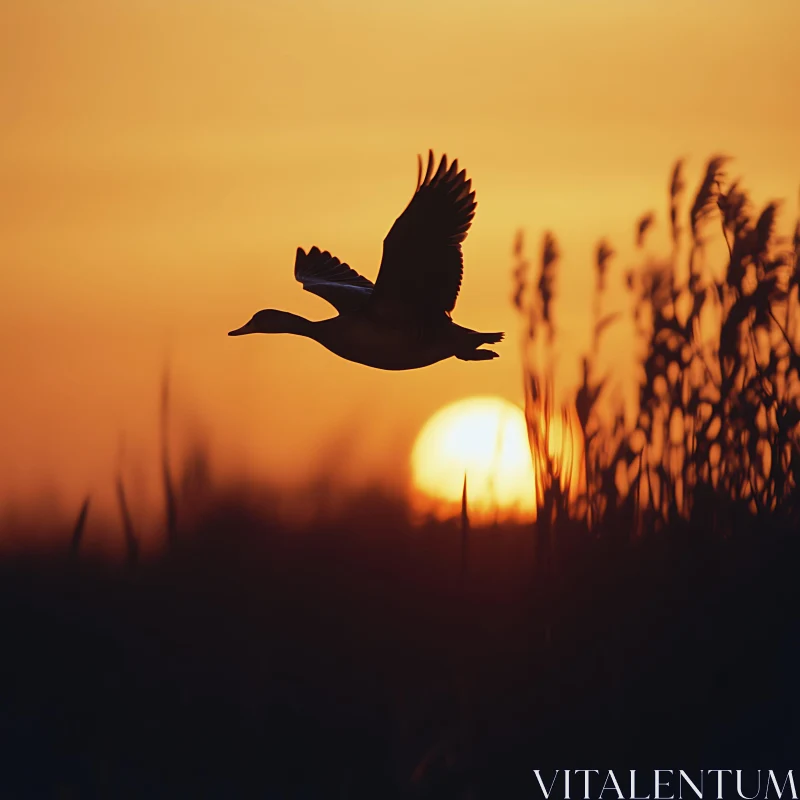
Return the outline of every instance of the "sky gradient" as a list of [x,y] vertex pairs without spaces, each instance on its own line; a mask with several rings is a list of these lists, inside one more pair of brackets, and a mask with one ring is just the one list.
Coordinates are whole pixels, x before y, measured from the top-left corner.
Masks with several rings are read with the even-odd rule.
[[[516,229],[524,226],[535,250],[544,229],[556,230],[564,255],[557,317],[569,355],[586,343],[593,244],[607,234],[619,252],[609,280],[616,285],[631,260],[634,218],[652,207],[659,216],[652,247],[665,244],[666,185],[673,160],[686,155],[691,189],[709,154],[727,152],[757,201],[784,197],[784,227],[795,219],[800,175],[800,64],[796,43],[800,6],[795,0],[765,3],[607,0],[404,3],[104,0],[0,2],[0,507],[54,494],[70,509],[88,492],[110,496],[117,469],[126,472],[135,503],[157,499],[159,381],[167,363],[172,375],[175,452],[202,441],[218,474],[300,485],[330,469],[346,484],[404,485],[413,438],[427,418],[448,402],[480,393],[522,402],[517,322],[510,304],[511,247]],[[430,148],[460,159],[477,189],[478,212],[466,244],[464,281],[454,317],[461,325],[509,333],[497,362],[447,362],[413,373],[389,374],[339,360],[312,341],[284,336],[229,339],[224,335],[261,308],[282,308],[320,320],[330,312],[323,300],[302,292],[292,275],[295,248],[317,244],[374,280],[384,236],[414,191],[417,154]]]

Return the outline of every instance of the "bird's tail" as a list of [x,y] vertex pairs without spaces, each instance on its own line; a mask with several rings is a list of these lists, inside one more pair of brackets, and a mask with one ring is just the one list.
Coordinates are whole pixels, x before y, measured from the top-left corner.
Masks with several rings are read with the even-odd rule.
[[468,361],[475,361],[490,360],[499,357],[499,354],[491,350],[485,350],[477,349],[486,344],[493,344],[502,341],[504,334],[503,332],[484,333],[480,332],[471,332],[470,343],[473,347],[463,352],[457,354],[457,359]]

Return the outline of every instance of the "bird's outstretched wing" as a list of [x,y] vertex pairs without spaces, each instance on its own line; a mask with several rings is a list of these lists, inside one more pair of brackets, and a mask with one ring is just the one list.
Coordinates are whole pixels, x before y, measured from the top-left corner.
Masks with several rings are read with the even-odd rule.
[[368,300],[374,288],[374,284],[327,251],[321,251],[314,245],[307,254],[302,248],[298,248],[295,265],[295,278],[302,284],[304,289],[323,298],[341,312],[350,312],[360,310]]
[[378,313],[405,315],[426,319],[443,316],[453,310],[461,284],[463,265],[461,242],[465,239],[476,210],[475,194],[464,170],[459,172],[457,159],[448,168],[447,157],[443,155],[435,172],[433,151],[429,151],[427,166],[423,177],[422,158],[418,156],[419,170],[416,190],[408,206],[395,222],[384,241],[382,262],[370,303],[371,309]]

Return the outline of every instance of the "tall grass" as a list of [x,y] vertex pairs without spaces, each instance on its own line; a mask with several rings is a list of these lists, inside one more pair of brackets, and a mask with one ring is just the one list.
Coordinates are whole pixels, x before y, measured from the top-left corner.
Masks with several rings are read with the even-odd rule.
[[167,540],[170,548],[174,549],[177,545],[178,533],[177,503],[175,486],[170,457],[169,434],[170,389],[169,370],[165,369],[162,377],[161,392],[160,418],[161,460],[162,481],[164,490]]
[[[596,246],[592,342],[583,359],[582,382],[565,400],[554,402],[553,366],[560,342],[553,315],[559,260],[559,246],[552,232],[544,233],[537,277],[527,257],[521,232],[514,245],[514,303],[524,320],[524,374],[529,438],[537,476],[537,503],[550,533],[557,517],[577,518],[590,529],[611,531],[621,516],[632,522],[634,531],[690,524],[731,532],[743,518],[767,516],[795,524],[800,514],[800,307],[800,220],[790,241],[775,233],[779,202],[770,202],[757,214],[740,181],[727,182],[725,170],[730,159],[711,157],[687,213],[682,211],[685,182],[683,161],[676,162],[669,181],[668,206],[672,251],[660,260],[644,259],[646,235],[658,221],[653,213],[644,214],[635,225],[635,243],[643,263],[625,273],[624,291],[628,294],[641,355],[634,425],[627,424],[623,400],[606,391],[609,376],[600,377],[599,362],[604,332],[619,321],[618,315],[602,315],[610,262],[616,255],[605,239]],[[717,235],[728,245],[722,278],[715,277],[708,244]],[[581,462],[579,477],[570,470],[570,458]],[[570,435],[552,436],[556,423]],[[686,251],[686,269],[681,270],[680,253]]]
[[79,511],[72,533],[70,545],[70,552],[73,557],[77,557],[80,547],[88,515],[90,503],[90,496],[87,496],[84,500]]

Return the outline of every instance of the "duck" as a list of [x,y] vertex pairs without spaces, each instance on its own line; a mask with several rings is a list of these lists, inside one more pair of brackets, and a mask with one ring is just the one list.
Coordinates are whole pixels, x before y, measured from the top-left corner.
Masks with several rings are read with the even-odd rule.
[[431,149],[423,175],[423,158],[418,156],[417,186],[408,204],[384,238],[381,264],[374,283],[326,250],[297,248],[294,275],[303,289],[326,300],[337,312],[336,316],[315,322],[293,313],[275,309],[260,310],[243,326],[229,332],[229,336],[256,334],[291,334],[312,339],[340,358],[373,368],[395,371],[423,368],[452,357],[464,361],[485,361],[497,358],[499,353],[482,347],[503,340],[503,332],[484,333],[454,323],[452,316],[463,278],[462,245],[475,215],[476,199],[465,170],[459,171],[457,158],[449,164],[445,153],[437,165]]

